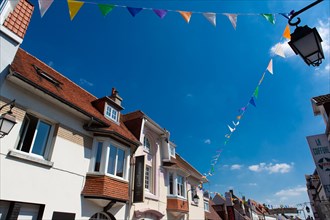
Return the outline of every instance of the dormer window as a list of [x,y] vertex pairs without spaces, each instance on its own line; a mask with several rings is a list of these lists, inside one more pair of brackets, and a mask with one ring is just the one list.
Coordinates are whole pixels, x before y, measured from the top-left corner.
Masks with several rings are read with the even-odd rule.
[[169,151],[171,152],[169,152],[171,157],[175,157],[175,147],[171,146],[168,148],[170,148]]
[[110,106],[111,105],[106,104],[105,115],[108,118],[116,122],[118,122],[119,114],[117,110]]

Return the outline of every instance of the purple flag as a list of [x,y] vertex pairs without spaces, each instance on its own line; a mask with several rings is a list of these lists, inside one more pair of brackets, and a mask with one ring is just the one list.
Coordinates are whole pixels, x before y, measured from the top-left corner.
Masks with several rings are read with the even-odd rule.
[[239,111],[243,111],[244,112],[245,111],[247,107],[243,107],[239,109]]
[[133,17],[135,17],[142,9],[143,8],[139,8],[127,7],[128,10]]
[[165,17],[168,11],[167,10],[159,9],[153,9],[154,12],[162,19]]
[[253,97],[252,97],[249,102],[251,104],[256,107],[255,101],[254,101]]

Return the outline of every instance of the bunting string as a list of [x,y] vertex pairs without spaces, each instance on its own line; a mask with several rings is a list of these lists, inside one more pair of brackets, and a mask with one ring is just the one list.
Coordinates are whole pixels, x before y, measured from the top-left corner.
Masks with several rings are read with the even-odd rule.
[[[227,145],[232,135],[236,130],[240,123],[243,117],[250,105],[257,107],[256,102],[259,96],[259,91],[260,87],[264,80],[265,76],[267,72],[272,75],[274,74],[273,69],[273,57],[276,55],[285,58],[285,56],[282,46],[281,48],[281,44],[277,44],[275,50],[274,55],[272,55],[268,63],[267,67],[261,76],[256,87],[255,88],[249,100],[246,105],[245,105],[239,109],[239,113],[236,117],[236,122],[232,120],[232,125],[227,125],[228,129],[229,129],[229,133],[225,134],[225,140],[223,144],[223,147]],[[215,166],[217,163],[220,156],[220,152],[222,152],[222,149],[219,149],[213,157],[214,158],[211,162],[209,171],[206,173],[204,173],[205,179],[209,176],[213,176],[214,174]],[[280,40],[280,42],[285,38],[290,39],[290,32],[289,25],[287,25],[284,31]]]
[[[179,10],[165,9],[142,7],[132,7],[123,5],[111,4],[100,3],[89,1],[85,1],[67,0],[68,7],[69,11],[70,19],[73,20],[81,8],[85,4],[89,4],[98,5],[99,9],[103,16],[107,16],[114,8],[126,8],[133,17],[137,16],[141,11],[145,10],[149,10],[154,12],[158,17],[162,19],[166,16],[168,12],[173,12],[181,14],[185,21],[189,23],[193,14],[201,14],[214,26],[216,26],[216,18],[219,14],[227,17],[236,31],[238,16],[245,15],[250,16],[254,16],[258,15],[263,17],[272,24],[275,24],[275,15],[280,15],[286,18],[290,17],[290,14],[284,13],[229,13],[209,12],[193,11]],[[41,17],[43,17],[47,11],[48,11],[54,0],[38,0],[39,8]],[[292,10],[291,14],[294,12]],[[18,1],[14,0],[12,1]]]

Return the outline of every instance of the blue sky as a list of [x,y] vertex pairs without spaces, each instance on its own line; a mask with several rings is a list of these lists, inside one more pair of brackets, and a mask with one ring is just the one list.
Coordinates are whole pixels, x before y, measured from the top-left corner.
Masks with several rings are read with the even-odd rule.
[[[282,36],[287,20],[277,13],[286,13],[303,8],[313,1],[183,1],[91,1],[83,6],[74,19],[70,21],[67,2],[55,0],[45,15],[41,19],[36,0],[30,0],[36,7],[22,47],[30,53],[51,66],[88,91],[98,97],[109,95],[112,87],[116,87],[123,99],[124,113],[140,109],[159,124],[171,132],[171,139],[177,146],[177,152],[202,173],[209,171],[212,158],[220,148],[222,152],[215,167],[214,175],[208,177],[209,183],[204,186],[212,192],[223,193],[231,188],[239,196],[244,195],[262,203],[277,205],[293,205],[308,201],[306,192],[304,175],[313,173],[315,167],[305,137],[325,132],[325,126],[321,118],[313,115],[310,98],[329,93],[329,7],[329,1],[323,2],[300,15],[301,24],[317,28],[321,35],[326,58],[323,64],[317,68],[307,66],[300,57],[293,55]],[[259,96],[256,102],[257,107],[249,106],[228,143],[224,146],[225,136],[229,131],[227,125],[231,125],[239,113],[239,109],[247,104],[271,58],[273,58],[274,75],[267,73],[259,89]],[[90,2],[115,4],[125,6],[174,10],[169,12],[164,19],[160,19],[150,10],[144,10],[133,18],[125,8],[117,7],[104,18],[96,5]],[[200,13],[193,13],[189,25],[175,10],[217,13],[217,27],[212,26]],[[237,30],[233,28],[229,20],[222,13],[238,13]],[[271,49],[278,43],[282,43],[286,58],[275,55]],[[275,14],[276,22],[274,26],[260,15],[262,13]]]

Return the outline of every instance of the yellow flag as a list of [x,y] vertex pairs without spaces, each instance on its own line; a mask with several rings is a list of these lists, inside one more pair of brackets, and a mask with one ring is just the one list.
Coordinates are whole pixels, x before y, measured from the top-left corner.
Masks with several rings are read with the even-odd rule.
[[180,13],[187,23],[189,23],[192,13],[192,12],[181,11],[177,11]]
[[68,5],[69,9],[70,17],[71,21],[72,21],[82,6],[83,6],[84,2],[75,1],[71,0],[67,0]]
[[290,40],[291,38],[289,25],[287,25],[284,31],[283,36],[284,37]]

